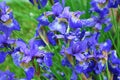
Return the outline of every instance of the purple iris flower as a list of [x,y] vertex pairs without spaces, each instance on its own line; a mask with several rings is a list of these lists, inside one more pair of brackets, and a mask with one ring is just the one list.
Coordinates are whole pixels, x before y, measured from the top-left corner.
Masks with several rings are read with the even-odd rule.
[[50,80],[52,80],[56,79],[55,75],[51,72],[49,73],[45,73],[42,75]]
[[[0,80],[18,80],[16,77],[15,77],[14,73],[13,73],[8,70],[7,71],[3,72],[5,71],[0,71]],[[22,79],[24,78],[20,79],[19,80],[31,80],[33,78],[35,71],[33,67],[29,67],[28,69],[25,69],[26,78]]]
[[62,15],[61,13],[59,17],[63,18],[67,18],[65,19],[69,20],[70,16],[71,18],[72,12],[70,12],[70,7],[65,7],[63,10]]
[[105,0],[93,0],[96,1],[98,3],[105,3],[107,1]]
[[0,52],[0,64],[4,62],[6,58],[7,54],[8,53],[2,52]]
[[120,75],[113,75],[113,80],[120,80]]
[[8,6],[7,6],[5,2],[1,2],[0,5],[0,31],[4,32],[5,33],[7,37],[9,37],[12,31],[15,30],[20,30],[20,27],[18,23],[14,18],[12,12]]
[[53,22],[49,24],[49,27],[51,31],[58,31],[62,34],[65,34],[68,26],[66,22],[65,21],[58,18],[56,18]]
[[56,46],[56,37],[54,33],[53,32],[49,32],[48,31],[47,36],[49,43],[53,45],[54,46]]
[[48,67],[52,66],[52,60],[53,54],[51,53],[46,53],[46,55],[44,57],[44,62]]
[[111,8],[117,8],[119,3],[118,4],[119,0],[108,0],[108,7]]
[[[67,66],[72,69],[74,69],[75,73],[78,73],[74,76],[78,76],[76,75],[79,74],[83,73],[87,76],[85,77],[89,77],[89,73],[94,72],[92,73],[99,74],[104,70],[105,70],[108,57],[107,59],[107,56],[108,55],[107,52],[109,52],[111,48],[111,42],[112,41],[108,40],[104,43],[98,43],[99,35],[100,34],[96,32],[92,34],[86,35],[84,31],[81,35],[81,32],[80,34],[82,37],[82,39],[78,40],[80,39],[75,40],[77,39],[73,39],[70,44],[68,48],[63,47],[61,51],[61,54],[65,57],[62,61],[63,66]],[[75,59],[74,63],[73,60],[71,63],[71,61],[72,59]],[[70,63],[72,67],[69,66]],[[73,65],[74,64],[74,67]]]
[[98,13],[99,14],[98,17],[93,17],[95,24],[94,24],[96,29],[101,30],[102,28],[102,24],[105,24],[106,26],[104,29],[105,32],[109,31],[111,29],[112,25],[109,18],[105,16],[108,16],[109,12],[109,8],[106,6],[103,8],[102,8],[98,6],[99,4],[99,2],[97,2],[94,0],[91,2],[92,8],[90,9],[94,12]]
[[63,6],[58,2],[56,3],[52,6],[52,11],[55,16],[59,16],[62,12],[63,10]]
[[113,73],[115,75],[120,75],[120,66],[119,68],[120,64],[120,60],[117,56],[116,51],[112,50],[114,51],[111,51],[109,56],[108,57],[108,67],[111,73]]
[[31,61],[32,59],[32,58],[36,56],[36,57],[41,55],[45,53],[44,52],[39,50],[38,48],[39,46],[40,45],[36,44],[34,39],[31,39],[28,45],[27,45],[23,42],[19,40],[19,41],[16,42],[18,48],[19,46],[22,53],[23,51],[24,55],[22,59],[23,62],[27,63]]
[[61,62],[62,66],[66,66],[70,68],[72,68],[72,65],[66,57],[65,56]]
[[16,80],[15,77],[14,73],[11,72],[7,70],[8,71],[2,72],[4,71],[0,71],[0,80]]
[[45,14],[40,15],[37,19],[38,23],[39,22],[38,26],[42,25],[43,26],[48,26],[49,25],[49,21],[47,17],[46,18]]
[[94,68],[95,75],[96,74],[100,74],[104,69],[105,71],[106,64],[102,62],[104,61],[101,60],[99,61],[98,61]]
[[91,3],[92,8],[90,9],[95,12],[96,12],[102,17],[106,16],[109,12],[109,8],[106,6],[102,8],[98,6],[100,4],[94,0],[92,0]]
[[107,39],[109,40],[105,40],[107,41],[102,44],[101,42],[100,46],[100,49],[103,51],[109,52],[111,50],[112,44],[111,40]]
[[81,28],[82,26],[82,24],[79,18],[80,16],[81,15],[85,13],[83,12],[77,11],[72,14],[70,19],[69,20],[69,26],[72,28]]
[[28,67],[30,68],[25,69],[26,78],[27,80],[31,80],[34,76],[35,72],[35,69],[32,67]]
[[71,79],[69,80],[77,80],[78,78],[77,74],[74,70],[72,73]]
[[46,6],[48,1],[49,0],[29,0],[33,5],[37,5],[38,7],[38,9],[40,9]]
[[4,34],[0,34],[0,47],[6,40],[6,35]]
[[15,49],[15,51],[13,52],[11,56],[12,56],[14,64],[19,67],[20,67],[22,55],[20,52],[20,50]]
[[114,50],[112,51],[111,51],[108,57],[108,66],[109,70],[113,75],[113,80],[119,80],[120,78],[119,79],[120,75],[120,66],[119,68],[120,64],[120,59],[118,58],[115,50]]
[[[38,50],[40,49],[38,48],[43,46],[44,48],[45,44],[42,44],[44,43],[40,41],[42,40],[35,40],[34,38],[32,39],[31,39],[28,45],[23,41],[22,40],[18,40],[16,43],[17,46],[15,47],[20,49],[21,50],[14,53],[13,52],[13,56],[14,62],[16,65],[20,65],[18,64],[25,62],[23,63],[28,63],[34,58],[36,58],[37,62],[40,63],[44,63],[48,66],[50,67],[52,64],[52,55],[53,57],[52,53],[48,53],[42,50]],[[21,57],[19,53],[22,53],[20,52],[24,53],[22,59],[20,60],[19,58]],[[15,56],[18,57],[17,60],[15,59],[14,58]]]

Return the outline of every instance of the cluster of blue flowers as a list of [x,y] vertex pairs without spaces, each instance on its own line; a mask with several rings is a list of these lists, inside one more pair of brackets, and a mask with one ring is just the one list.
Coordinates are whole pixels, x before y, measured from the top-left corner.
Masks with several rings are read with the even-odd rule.
[[[94,80],[93,74],[97,75],[102,73],[103,71],[104,73],[107,67],[111,73],[112,75],[113,73],[113,80],[120,80],[120,60],[117,56],[116,51],[111,49],[112,47],[112,43],[110,39],[106,40],[106,41],[101,43],[99,42],[100,34],[100,33],[102,29],[106,32],[110,30],[112,26],[111,19],[110,21],[109,15],[110,11],[108,10],[111,8],[116,8],[120,4],[120,0],[91,0],[91,6],[90,10],[91,14],[92,14],[90,18],[86,19],[80,19],[80,15],[84,15],[85,12],[78,11],[72,12],[74,11],[70,11],[70,7],[65,7],[65,1],[63,0],[62,4],[57,0],[52,0],[54,4],[52,7],[51,11],[48,11],[43,13],[37,18],[38,24],[35,35],[29,42],[28,44],[26,43],[21,39],[12,39],[11,36],[12,31],[16,30],[20,30],[20,27],[18,23],[14,18],[11,10],[8,6],[7,7],[5,2],[1,2],[0,5],[0,63],[3,63],[5,60],[7,55],[11,55],[13,59],[15,65],[24,69],[26,76],[26,78],[20,80],[31,80],[34,76],[35,75],[40,75],[40,70],[36,69],[35,62],[38,64],[39,69],[42,68],[42,69],[48,71],[42,75],[51,80],[55,80],[56,78],[50,69],[50,68],[54,62],[53,60],[52,62],[52,57],[56,54],[50,46],[54,47],[55,46],[60,46],[58,42],[64,43],[60,51],[60,54],[63,58],[61,62],[62,65],[67,67],[71,69],[72,70],[71,79],[72,80],[76,80],[78,79],[78,75],[80,74],[84,75],[85,78],[90,78]],[[13,80],[15,79],[15,75],[9,71],[0,71],[0,79],[3,80],[9,80],[9,79]],[[47,0],[28,0],[34,5],[38,5],[36,6],[40,9],[46,6],[47,2]],[[62,76],[64,76],[64,72],[57,72]],[[106,78],[106,80],[109,80],[109,78]]]

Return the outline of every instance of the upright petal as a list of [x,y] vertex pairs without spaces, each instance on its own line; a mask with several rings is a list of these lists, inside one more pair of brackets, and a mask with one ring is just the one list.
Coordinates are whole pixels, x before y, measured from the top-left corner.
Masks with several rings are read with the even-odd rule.
[[58,2],[56,3],[52,6],[52,10],[54,14],[54,15],[58,16],[62,13],[63,9],[63,6]]

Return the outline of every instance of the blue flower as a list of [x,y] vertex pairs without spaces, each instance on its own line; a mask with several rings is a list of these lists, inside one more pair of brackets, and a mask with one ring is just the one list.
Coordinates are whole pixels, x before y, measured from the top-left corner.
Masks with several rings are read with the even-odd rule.
[[102,60],[101,60],[97,62],[94,68],[95,74],[100,74],[104,69],[105,71],[105,65],[106,67],[105,62],[104,64]]
[[107,40],[106,41],[106,42],[100,44],[100,49],[103,51],[109,52],[111,50],[112,44],[111,40],[109,39]]
[[111,51],[108,57],[108,66],[109,70],[113,75],[113,80],[120,80],[120,77],[119,79],[120,75],[120,66],[119,68],[120,64],[120,59],[118,58],[115,50],[114,50],[112,51]]
[[72,75],[70,79],[71,80],[77,80],[78,79],[77,74],[74,70],[72,73]]
[[49,0],[29,0],[33,5],[37,5],[38,7],[38,9],[40,9],[46,6],[48,1]]
[[107,17],[109,13],[109,8],[106,6],[102,7],[104,8],[98,6],[99,4],[99,0],[98,2],[94,0],[91,2],[91,7],[92,5],[91,11],[98,13],[98,16],[95,16],[93,17],[94,21],[94,25],[97,30],[101,30],[102,29],[102,25],[105,24],[106,27],[104,29],[105,32],[109,31],[111,29],[112,25],[110,21],[110,18]]
[[82,24],[79,18],[80,16],[81,15],[85,12],[76,11],[78,12],[75,12],[72,14],[70,19],[69,20],[69,26],[72,28],[81,28],[82,26]]
[[52,66],[52,55],[53,57],[52,53],[46,53],[46,55],[44,57],[44,62],[48,67]]
[[120,64],[120,60],[117,56],[116,51],[112,50],[114,51],[111,51],[109,56],[108,57],[108,67],[111,73],[113,73],[115,75],[120,75],[120,66],[119,68]]
[[107,1],[105,0],[93,0],[96,1],[98,3],[105,3]]
[[20,67],[20,66],[22,55],[19,50],[18,52],[16,49],[16,51],[12,53],[12,55],[13,61],[15,65]]
[[4,62],[6,58],[7,54],[4,52],[0,52],[0,64]]
[[70,12],[70,7],[65,7],[62,12],[63,13],[59,15],[60,18],[64,18],[68,20],[69,20],[70,16],[71,18],[72,12]]
[[11,72],[7,70],[8,71],[2,72],[4,71],[0,71],[0,80],[16,80],[15,77],[14,73]]
[[9,37],[12,31],[15,30],[20,30],[20,27],[18,23],[14,18],[12,12],[8,6],[7,6],[5,2],[1,2],[0,5],[0,31],[4,32],[7,37]]
[[49,21],[47,17],[47,16],[44,15],[46,14],[44,14],[40,15],[37,19],[38,23],[39,22],[38,26],[42,25],[43,26],[48,26],[49,25]]
[[52,12],[53,12],[55,16],[59,16],[62,12],[63,10],[63,6],[58,2],[56,3],[52,6]]
[[69,47],[65,49],[65,53],[76,56],[78,54],[86,51],[87,47],[87,41],[85,40],[83,41],[76,41],[78,42],[73,41],[71,42]]
[[53,44],[51,45],[56,46],[56,37],[54,33],[49,31],[47,34],[47,38],[50,44]]
[[0,47],[6,40],[6,35],[4,34],[0,34]]
[[113,80],[120,80],[120,75],[113,75]]
[[72,65],[66,57],[64,57],[61,62],[62,66],[66,66],[70,68],[72,68]]
[[56,18],[53,22],[49,24],[49,27],[51,31],[58,31],[62,34],[65,34],[68,26],[66,22],[67,21],[61,20],[63,19]]
[[120,0],[108,0],[108,7],[111,8],[117,8],[118,6],[118,1]]
[[[50,66],[48,67],[52,66],[52,55],[53,57],[52,53],[48,53],[42,50],[39,50],[39,47],[43,46],[44,48],[45,44],[43,43],[44,42],[38,39],[37,41],[34,37],[33,39],[30,40],[28,46],[24,41],[20,40],[19,40],[16,42],[17,46],[15,47],[20,49],[20,51],[15,52],[12,54],[14,61],[15,64],[18,65],[20,64],[18,63],[30,63],[28,62],[32,61],[33,58],[37,58],[36,59],[39,64],[44,63],[48,66]],[[20,55],[19,52],[20,54],[20,52],[24,53],[22,58]],[[15,56],[19,58],[16,59],[14,59]],[[21,60],[19,59],[21,57]]]
[[25,69],[26,78],[27,80],[31,80],[34,76],[35,72],[35,69],[32,67],[28,67],[30,68]]

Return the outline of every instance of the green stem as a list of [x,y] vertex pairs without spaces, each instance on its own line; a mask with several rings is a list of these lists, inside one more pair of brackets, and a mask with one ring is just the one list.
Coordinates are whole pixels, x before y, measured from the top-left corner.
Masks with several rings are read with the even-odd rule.
[[110,73],[108,68],[108,64],[106,64],[106,72],[108,80],[110,80]]
[[44,42],[47,46],[50,51],[51,51],[51,49],[49,45],[44,36],[45,35],[41,35],[43,34],[39,31],[39,35]]
[[[119,51],[119,31],[118,24],[115,17],[113,9],[111,9],[113,21],[113,25],[115,26],[115,30],[117,37],[117,41],[116,48],[118,54]],[[117,55],[120,57],[120,54]],[[114,45],[115,45],[115,44],[114,43]]]
[[53,0],[49,0],[51,5],[54,5],[54,1]]
[[102,80],[101,74],[98,75],[99,79],[100,80]]
[[79,77],[79,80],[83,80],[82,79],[81,75],[77,76]]

